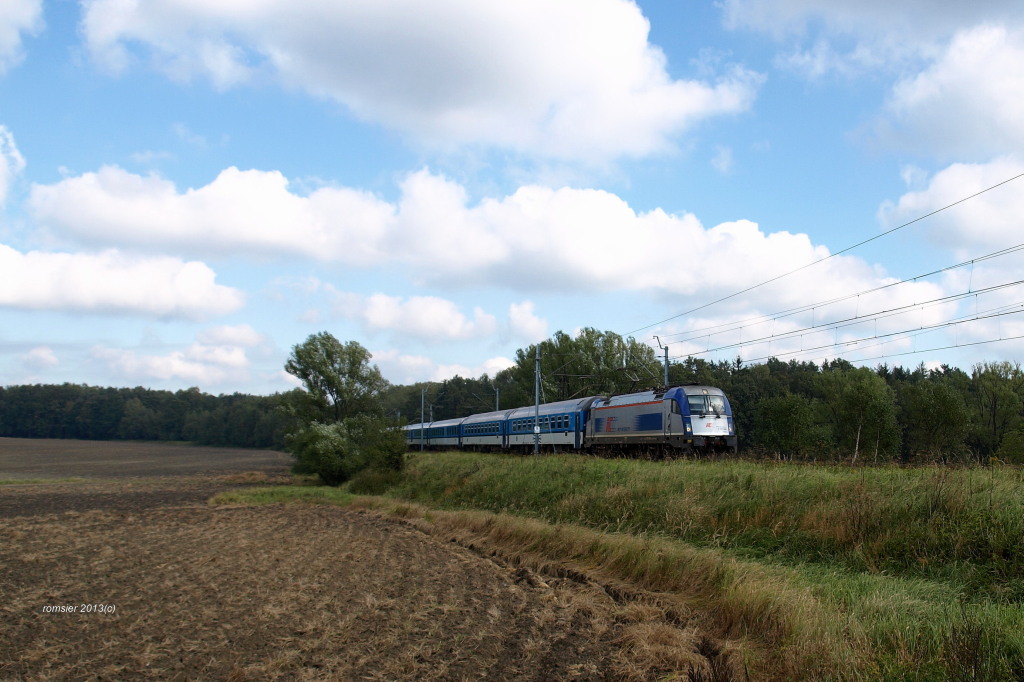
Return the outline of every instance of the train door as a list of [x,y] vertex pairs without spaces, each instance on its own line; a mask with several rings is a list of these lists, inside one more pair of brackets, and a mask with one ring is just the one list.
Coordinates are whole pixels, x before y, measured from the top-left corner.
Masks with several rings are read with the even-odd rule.
[[663,435],[666,442],[678,447],[680,444],[679,440],[684,434],[682,413],[678,401],[673,398],[667,398],[663,400]]

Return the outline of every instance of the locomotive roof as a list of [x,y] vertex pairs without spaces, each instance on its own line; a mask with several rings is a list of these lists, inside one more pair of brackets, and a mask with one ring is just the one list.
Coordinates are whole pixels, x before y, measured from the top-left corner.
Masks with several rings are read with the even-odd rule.
[[699,395],[703,394],[716,395],[724,395],[724,392],[719,388],[711,386],[698,384],[693,384],[689,385],[685,385],[680,387],[687,395]]

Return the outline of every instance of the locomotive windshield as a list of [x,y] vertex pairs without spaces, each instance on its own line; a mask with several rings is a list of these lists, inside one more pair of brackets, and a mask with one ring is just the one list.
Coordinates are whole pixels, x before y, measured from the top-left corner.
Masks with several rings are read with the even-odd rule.
[[711,414],[720,416],[726,414],[725,401],[724,397],[720,395],[688,395],[687,398],[691,414],[705,416]]

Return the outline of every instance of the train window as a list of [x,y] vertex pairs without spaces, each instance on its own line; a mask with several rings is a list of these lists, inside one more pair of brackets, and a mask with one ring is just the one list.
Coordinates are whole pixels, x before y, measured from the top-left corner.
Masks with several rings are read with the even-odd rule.
[[700,395],[690,395],[686,397],[688,400],[690,413],[696,415],[702,415],[706,413],[705,406],[704,396]]
[[709,395],[708,400],[710,405],[711,411],[718,415],[725,415],[725,404],[724,397],[719,395]]

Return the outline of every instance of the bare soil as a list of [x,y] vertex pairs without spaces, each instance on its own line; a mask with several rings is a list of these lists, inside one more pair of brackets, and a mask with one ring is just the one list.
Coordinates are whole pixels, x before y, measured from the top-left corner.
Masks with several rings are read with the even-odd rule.
[[286,455],[205,448],[104,443],[26,442],[0,438],[0,479],[80,475],[83,480],[0,485],[0,679],[209,679],[234,680],[288,679],[393,680],[729,679],[715,662],[715,643],[701,633],[669,621],[661,609],[612,595],[594,583],[538,575],[383,515],[325,506],[222,507],[206,504],[214,493],[284,475]]

